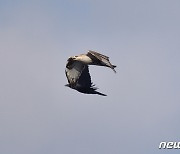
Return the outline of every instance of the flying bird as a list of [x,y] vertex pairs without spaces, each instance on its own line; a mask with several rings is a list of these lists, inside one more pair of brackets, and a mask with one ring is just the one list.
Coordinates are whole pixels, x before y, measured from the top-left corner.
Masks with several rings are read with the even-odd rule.
[[116,73],[115,69],[113,69],[117,66],[111,64],[109,60],[109,57],[106,56],[97,52],[89,50],[87,54],[81,54],[77,56],[73,56],[69,58],[68,58],[66,66],[65,72],[68,82],[65,86],[69,87],[78,91],[82,93],[89,94],[96,94],[104,96],[108,96],[95,90],[99,89],[91,82],[91,77],[89,73],[89,65],[93,65],[109,67],[110,68]]

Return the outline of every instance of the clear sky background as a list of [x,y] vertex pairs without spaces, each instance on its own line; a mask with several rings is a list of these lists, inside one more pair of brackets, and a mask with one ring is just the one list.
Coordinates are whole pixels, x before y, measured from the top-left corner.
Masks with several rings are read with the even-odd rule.
[[[180,0],[174,0],[85,0],[33,0],[29,1],[21,0],[0,0],[0,154],[133,154],[154,154],[179,153],[179,150],[158,150],[160,141],[180,141],[180,35]],[[95,50],[108,56],[113,64],[117,65],[116,74],[109,68],[90,66],[92,81],[99,87],[99,91],[109,95],[105,97],[94,95],[85,95],[64,86],[67,82],[64,71],[67,58],[71,56],[86,53],[88,49]]]

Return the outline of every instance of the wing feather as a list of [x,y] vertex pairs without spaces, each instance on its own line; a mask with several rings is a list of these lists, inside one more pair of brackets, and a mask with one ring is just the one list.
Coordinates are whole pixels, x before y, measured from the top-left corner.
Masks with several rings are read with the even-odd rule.
[[95,59],[96,59],[96,62],[98,60],[102,66],[106,66],[111,68],[111,70],[112,68],[114,72],[116,72],[114,68],[117,66],[112,65],[109,60],[109,57],[94,51],[89,50],[87,54],[89,56]]
[[77,83],[79,87],[80,86],[82,88],[90,88],[92,84],[91,81],[91,77],[89,73],[89,70],[88,65],[85,65],[85,66],[79,78]]
[[107,59],[108,61],[109,57],[107,56],[94,51],[90,50],[89,49],[88,53],[91,54],[100,60],[101,60],[101,58]]

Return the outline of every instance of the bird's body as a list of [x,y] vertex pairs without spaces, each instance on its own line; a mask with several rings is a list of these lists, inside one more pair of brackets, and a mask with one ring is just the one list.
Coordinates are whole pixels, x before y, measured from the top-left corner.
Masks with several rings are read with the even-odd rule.
[[79,61],[87,65],[91,65],[93,62],[91,58],[85,54],[82,54],[78,56],[74,56],[76,59],[75,60]]
[[88,65],[94,65],[110,67],[115,72],[116,72],[114,68],[117,66],[112,65],[109,60],[109,57],[106,56],[101,54],[94,51],[90,51],[86,54],[82,54],[78,56],[73,56],[68,59],[67,62],[65,71],[67,79],[69,84],[65,85],[67,86],[78,91],[82,93],[91,94],[96,94],[104,96],[106,96],[106,95],[96,91],[98,89],[92,84],[91,80],[91,77],[90,77]]

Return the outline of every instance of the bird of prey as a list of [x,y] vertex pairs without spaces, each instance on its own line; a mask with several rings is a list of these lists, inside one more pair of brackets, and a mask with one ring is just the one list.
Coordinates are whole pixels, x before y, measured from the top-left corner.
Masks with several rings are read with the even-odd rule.
[[110,68],[116,73],[115,69],[113,69],[117,66],[111,64],[108,57],[104,55],[94,51],[90,51],[90,49],[87,54],[81,54],[77,56],[73,56],[69,58],[68,58],[66,66],[65,72],[68,82],[65,86],[69,87],[78,91],[82,93],[89,94],[99,94],[97,95],[108,96],[105,94],[101,93],[97,91],[96,92],[97,88],[91,81],[91,77],[89,73],[89,66],[87,65],[93,65],[109,67]]

